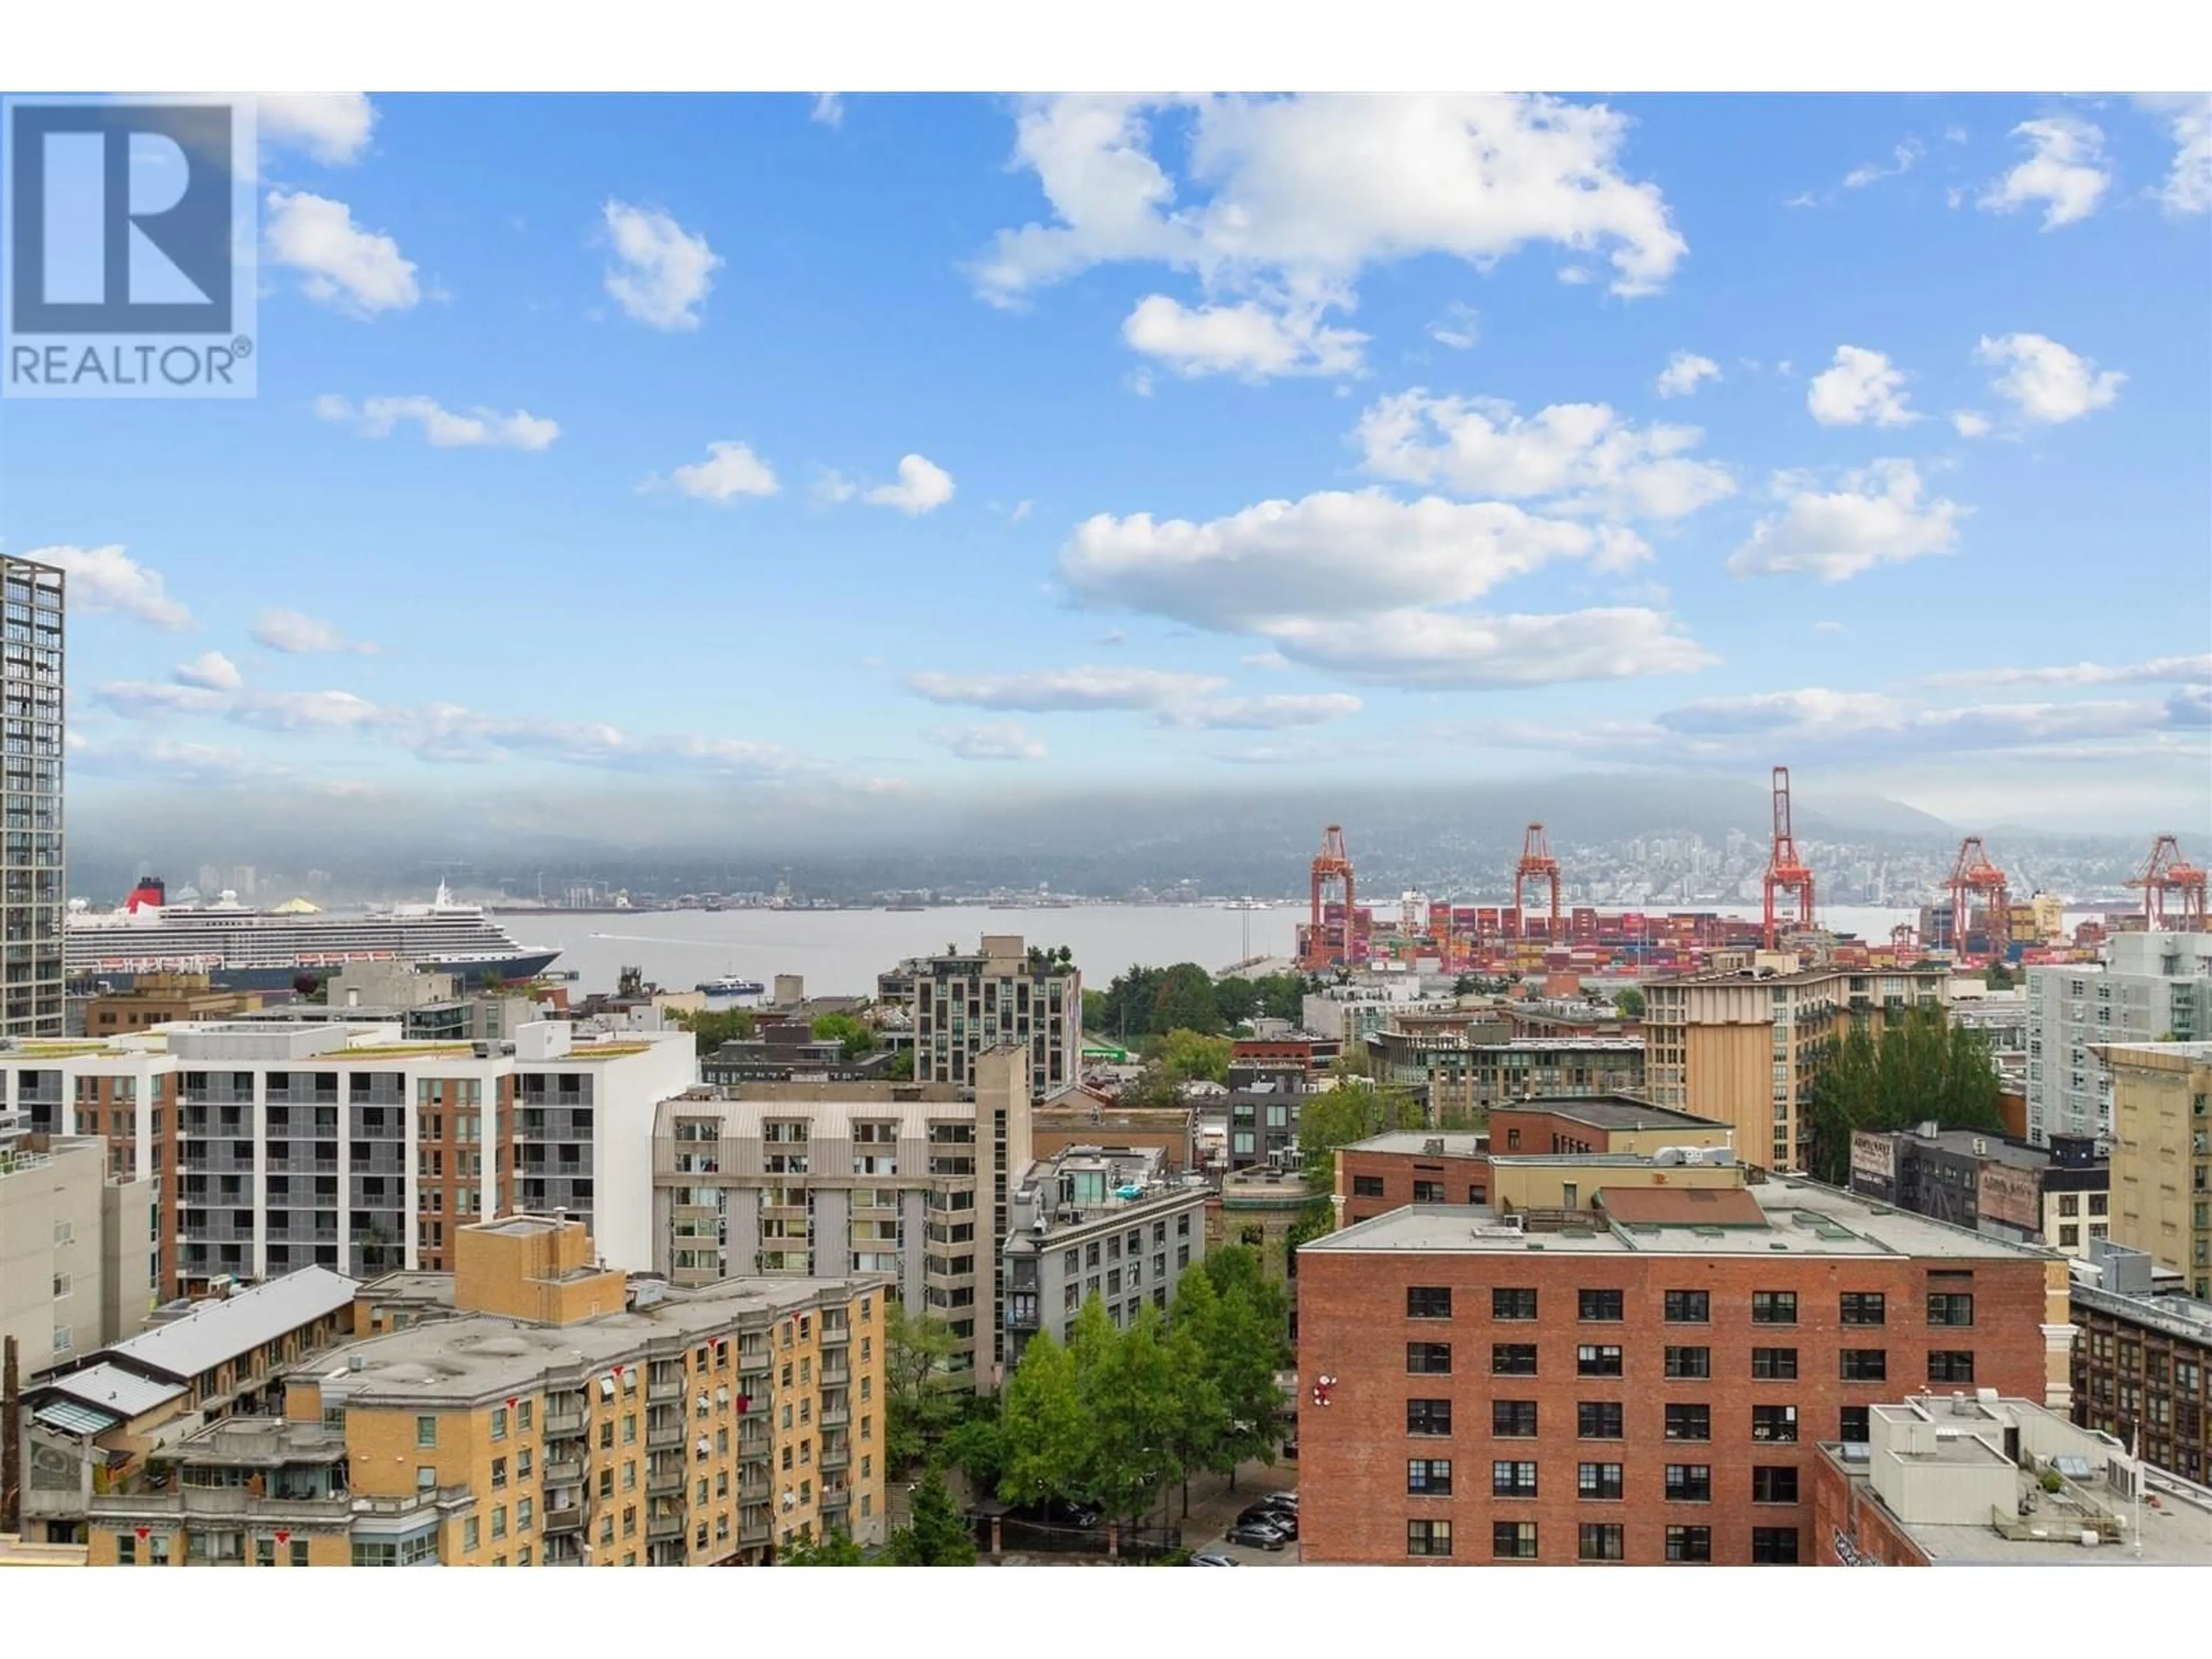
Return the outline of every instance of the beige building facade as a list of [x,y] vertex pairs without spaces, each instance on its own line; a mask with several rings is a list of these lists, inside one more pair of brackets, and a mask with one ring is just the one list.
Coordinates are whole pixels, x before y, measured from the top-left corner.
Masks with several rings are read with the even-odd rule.
[[15,1339],[19,1373],[26,1378],[130,1336],[143,1328],[154,1301],[151,1189],[143,1182],[110,1182],[104,1148],[96,1139],[33,1135],[0,1112],[0,1335]]
[[2112,1078],[2114,1140],[2111,1154],[2112,1239],[2150,1255],[2160,1267],[2179,1271],[2195,1297],[2212,1300],[2212,1042],[2105,1045],[2094,1049]]

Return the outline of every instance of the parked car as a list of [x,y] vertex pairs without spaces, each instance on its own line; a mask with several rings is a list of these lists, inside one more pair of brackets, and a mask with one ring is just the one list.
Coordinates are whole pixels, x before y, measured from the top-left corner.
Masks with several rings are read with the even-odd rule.
[[1237,1521],[1238,1525],[1258,1525],[1270,1527],[1284,1533],[1291,1541],[1297,1538],[1297,1518],[1295,1508],[1278,1504],[1255,1504],[1239,1514]]
[[1284,1507],[1295,1511],[1299,1504],[1299,1493],[1295,1488],[1265,1494],[1255,1501],[1259,1506]]
[[1015,1517],[1033,1524],[1087,1530],[1097,1526],[1103,1519],[1103,1510],[1089,1504],[1053,1498],[1042,1503],[1020,1505],[1012,1511]]
[[1228,1530],[1226,1542],[1273,1552],[1283,1549],[1291,1540],[1276,1525],[1258,1522],[1241,1522]]
[[1233,1558],[1218,1552],[1209,1551],[1194,1553],[1191,1558],[1189,1565],[1205,1567],[1234,1567],[1241,1565]]

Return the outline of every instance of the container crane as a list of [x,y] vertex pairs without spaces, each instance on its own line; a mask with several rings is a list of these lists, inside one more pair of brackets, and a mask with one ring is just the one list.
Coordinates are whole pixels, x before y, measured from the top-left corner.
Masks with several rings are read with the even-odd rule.
[[1798,901],[1796,926],[1808,929],[1813,926],[1814,911],[1814,877],[1797,854],[1792,828],[1789,769],[1778,766],[1772,769],[1772,836],[1769,865],[1764,875],[1764,949],[1775,949],[1778,930],[1777,893],[1795,893]]
[[[1340,825],[1326,826],[1320,851],[1311,863],[1310,920],[1302,967],[1309,970],[1323,969],[1349,958],[1353,930],[1354,875]],[[1340,893],[1340,921],[1332,925],[1326,918],[1331,893]]]
[[[2145,924],[2148,929],[2202,932],[2206,930],[2208,874],[2205,869],[2183,861],[2174,835],[2159,836],[2143,867],[2125,885],[2143,890]],[[2169,895],[2176,903],[2170,914],[2167,907]]]
[[1548,881],[1550,898],[1549,921],[1546,936],[1547,943],[1559,944],[1561,935],[1561,889],[1559,861],[1549,854],[1545,826],[1540,823],[1531,823],[1526,829],[1523,852],[1516,866],[1513,905],[1518,938],[1524,940],[1529,937],[1523,899],[1525,884],[1532,878]]
[[1983,900],[1990,958],[2002,961],[2008,953],[2010,926],[2007,877],[1988,860],[1981,836],[1967,836],[1962,842],[1948,884],[1952,906],[1951,933],[1954,960],[1964,965],[1969,959],[1969,940],[1972,900],[1978,896]]

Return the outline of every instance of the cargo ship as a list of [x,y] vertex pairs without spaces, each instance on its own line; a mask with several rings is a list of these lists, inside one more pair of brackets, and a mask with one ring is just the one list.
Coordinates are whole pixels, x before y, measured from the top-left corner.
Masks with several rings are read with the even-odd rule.
[[92,912],[81,899],[71,901],[65,920],[64,969],[69,981],[126,988],[142,974],[205,974],[216,988],[245,989],[289,989],[303,975],[329,974],[354,963],[398,962],[456,976],[465,988],[479,987],[489,978],[510,982],[532,979],[553,963],[559,951],[520,945],[482,907],[457,903],[443,882],[432,902],[332,914],[297,901],[271,911],[242,907],[228,890],[212,905],[170,905],[161,878],[142,879],[121,907],[112,912]]

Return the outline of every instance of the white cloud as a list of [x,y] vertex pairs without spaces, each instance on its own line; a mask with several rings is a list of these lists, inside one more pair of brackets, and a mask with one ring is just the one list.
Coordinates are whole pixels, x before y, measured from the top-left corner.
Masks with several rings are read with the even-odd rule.
[[2098,372],[2094,362],[2047,337],[2033,333],[2016,333],[1996,338],[1983,337],[1976,350],[1978,362],[2008,371],[1992,381],[1992,389],[2015,405],[2023,419],[2038,423],[2061,423],[2112,404],[2127,376],[2118,371]]
[[1693,394],[1703,380],[1721,378],[1721,369],[1712,359],[1685,350],[1677,350],[1671,355],[1668,363],[1655,384],[1655,392],[1662,398],[1690,396]]
[[687,232],[666,212],[611,199],[604,204],[603,216],[618,263],[606,270],[605,289],[630,318],[653,328],[675,331],[695,330],[701,322],[700,310],[724,261],[712,251],[704,235]]
[[1216,676],[1154,669],[1081,666],[1067,669],[1022,673],[957,675],[933,672],[917,672],[908,678],[908,688],[924,699],[938,703],[1031,713],[1117,709],[1154,710],[1205,696],[1223,689],[1226,682]]
[[260,140],[300,149],[326,165],[349,165],[360,160],[368,144],[378,113],[365,94],[355,93],[321,93],[259,94],[255,96],[256,133]]
[[331,624],[285,608],[263,611],[252,630],[252,637],[264,647],[288,654],[321,654],[332,653],[376,654],[378,647],[368,641],[350,641]]
[[1242,656],[1239,660],[1243,665],[1272,671],[1285,670],[1291,666],[1288,659],[1279,651],[1270,650]]
[[413,307],[421,299],[414,264],[402,256],[395,240],[387,234],[366,231],[355,223],[347,204],[310,193],[271,191],[267,197],[264,236],[269,257],[274,263],[303,272],[302,289],[310,297],[343,311],[362,316]]
[[1988,417],[1976,411],[1966,410],[1955,410],[1950,415],[1949,419],[1959,435],[1967,438],[1977,438],[1986,435],[1991,429],[1992,423]]
[[1814,622],[1814,629],[1816,633],[1842,635],[1849,632],[1844,624],[1838,621],[1825,619]]
[[1347,693],[1266,695],[1188,702],[1164,710],[1158,718],[1158,724],[1182,728],[1216,730],[1277,730],[1321,725],[1358,713],[1363,706],[1361,699]]
[[1596,511],[1620,518],[1678,518],[1732,494],[1735,486],[1724,468],[1684,456],[1703,436],[1697,427],[1657,423],[1639,428],[1602,404],[1554,404],[1523,418],[1509,402],[1488,398],[1434,398],[1417,389],[1382,398],[1363,414],[1355,433],[1366,471],[1400,481],[1510,498],[1553,498],[1561,511]]
[[1453,349],[1469,349],[1480,342],[1479,313],[1472,307],[1455,301],[1448,306],[1443,317],[1431,325],[1428,331],[1431,338]]
[[129,558],[120,544],[87,549],[61,544],[38,549],[22,556],[31,561],[62,568],[68,575],[67,602],[71,615],[122,615],[167,629],[183,630],[194,625],[188,608],[167,594],[161,574]]
[[1473,615],[1403,608],[1370,617],[1297,618],[1280,622],[1269,629],[1281,652],[1294,661],[1360,682],[1424,689],[1492,689],[1622,678],[1695,671],[1717,660],[1676,629],[1670,617],[1655,611],[1626,607],[1553,615]]
[[1899,176],[1911,170],[1924,152],[1918,139],[1909,138],[1894,147],[1892,165],[1886,167],[1879,163],[1868,163],[1852,170],[1843,180],[1844,188],[1852,190],[1863,188],[1886,178]]
[[1780,514],[1761,520],[1727,562],[1730,573],[1740,577],[1802,572],[1830,583],[1846,580],[1877,566],[1949,553],[1955,546],[1959,522],[1970,510],[1942,498],[1923,504],[1923,482],[1910,460],[1887,459],[1846,476],[1844,490],[1824,494],[1787,475],[1778,476],[1775,492],[1784,506]]
[[2167,117],[2170,134],[2177,149],[2159,198],[2166,210],[2178,216],[2212,211],[2212,93],[2140,95],[2136,101],[2145,108]]
[[1044,760],[1047,757],[1046,746],[1015,722],[987,722],[958,728],[939,728],[924,735],[963,760],[986,762],[1023,762]]
[[222,691],[237,690],[243,685],[242,675],[234,662],[222,653],[211,650],[188,662],[178,665],[173,672],[173,678],[179,685]]
[[1008,514],[1008,524],[1015,524],[1022,522],[1030,515],[1034,507],[1033,501],[1024,499],[1017,503]]
[[1987,211],[2007,213],[2037,201],[2046,204],[2042,228],[2048,231],[2080,221],[2094,213],[2112,179],[2103,162],[2103,133],[2095,125],[2072,117],[2058,116],[2023,123],[2014,128],[2012,136],[2027,143],[2031,156],[1985,189],[1978,204]]
[[2212,682],[2212,653],[2149,659],[2134,664],[2105,665],[2086,662],[2069,665],[2029,668],[2010,667],[1952,672],[1930,678],[1930,685],[2009,687],[2044,685],[2094,685],[2133,684],[2186,684]]
[[[781,486],[771,466],[742,441],[722,441],[708,443],[708,459],[673,468],[669,482],[684,495],[723,505],[743,496],[763,497],[776,495]],[[648,488],[659,482],[648,480]]]
[[1783,205],[1787,209],[1796,210],[1812,209],[1820,205],[1818,198],[1810,191],[1802,191],[1783,201]]
[[481,407],[464,414],[447,410],[430,398],[420,396],[370,398],[357,408],[343,397],[328,393],[316,399],[315,412],[321,420],[354,425],[363,437],[387,437],[402,421],[419,424],[428,442],[437,447],[485,447],[533,451],[548,448],[561,434],[557,422],[520,410],[509,415]]
[[925,514],[952,500],[956,489],[951,476],[919,453],[903,455],[897,465],[898,483],[870,489],[862,497],[867,503],[892,507],[912,515]]
[[1870,422],[1883,428],[1907,424],[1921,417],[1905,408],[1905,376],[1882,353],[1851,345],[1838,346],[1832,365],[1809,382],[1806,404],[1816,421],[1824,425],[1855,425]]
[[1277,375],[1357,374],[1366,335],[1323,325],[1318,307],[1308,307],[1279,312],[1254,301],[1186,307],[1168,295],[1152,295],[1142,299],[1123,324],[1123,338],[1129,346],[1188,378],[1224,373],[1255,380]]
[[843,106],[841,94],[834,92],[817,93],[809,119],[834,129],[841,127],[843,118]]

